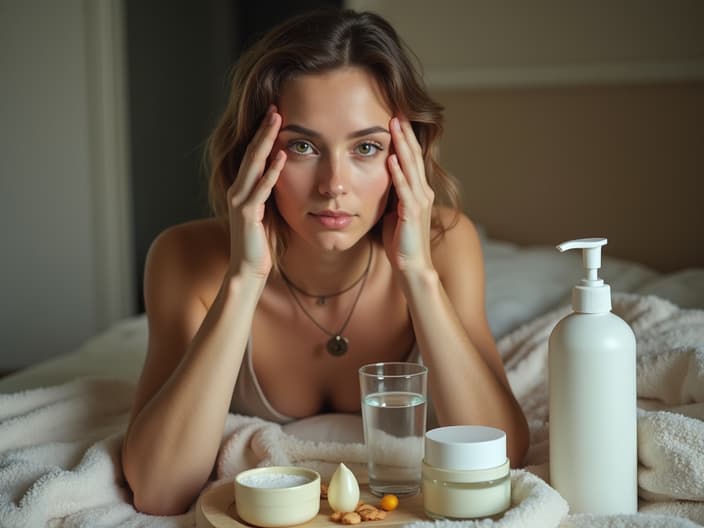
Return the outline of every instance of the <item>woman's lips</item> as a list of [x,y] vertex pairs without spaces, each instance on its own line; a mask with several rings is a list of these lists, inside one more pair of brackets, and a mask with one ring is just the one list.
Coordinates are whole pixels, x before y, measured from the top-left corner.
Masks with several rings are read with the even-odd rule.
[[312,217],[323,226],[329,229],[344,229],[350,225],[354,217],[355,216],[347,212],[326,210],[315,213],[311,213]]

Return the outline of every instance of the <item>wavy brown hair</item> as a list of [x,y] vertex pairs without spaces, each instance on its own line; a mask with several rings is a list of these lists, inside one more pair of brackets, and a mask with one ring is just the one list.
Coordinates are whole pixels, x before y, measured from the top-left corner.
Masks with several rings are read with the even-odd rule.
[[[412,55],[390,24],[380,16],[369,12],[357,12],[346,9],[325,9],[302,14],[279,24],[242,55],[233,71],[230,97],[224,113],[208,141],[206,153],[209,170],[209,195],[211,207],[217,217],[227,220],[227,190],[236,177],[246,149],[271,104],[275,104],[285,81],[295,76],[321,73],[347,66],[361,67],[371,73],[376,80],[393,114],[401,113],[409,119],[422,149],[428,182],[435,194],[435,203],[449,207],[455,212],[451,225],[442,225],[436,209],[431,222],[439,236],[456,222],[460,207],[458,187],[455,180],[441,168],[437,160],[439,143],[443,128],[442,107],[430,98],[423,85],[419,71],[410,59]],[[266,205],[265,222],[271,227],[270,246],[275,269],[285,250],[288,230],[271,197]]]

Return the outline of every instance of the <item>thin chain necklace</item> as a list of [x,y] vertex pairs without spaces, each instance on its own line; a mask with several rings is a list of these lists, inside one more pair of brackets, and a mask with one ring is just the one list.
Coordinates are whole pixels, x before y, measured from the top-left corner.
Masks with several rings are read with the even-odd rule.
[[[324,294],[315,294],[304,290],[291,281],[291,280],[281,269],[280,271],[281,275],[288,285],[302,295],[316,299],[316,305],[325,305],[328,298],[336,297],[351,290],[361,282],[365,278],[368,271],[368,266],[363,273],[351,284],[343,289],[332,293]],[[370,260],[371,258],[371,248],[370,250]]]
[[[291,282],[291,281],[281,269],[281,274],[292,296],[296,303],[302,311],[317,327],[330,337],[326,345],[328,353],[336,357],[344,355],[348,351],[349,342],[347,338],[342,335],[350,321],[353,313],[360,298],[369,272],[372,260],[373,248],[370,241],[370,246],[369,255],[366,267],[362,275],[350,286],[336,293],[324,296],[308,294]],[[325,298],[339,295],[351,289],[361,281],[361,284],[350,310],[345,320],[340,329],[336,332],[329,331],[318,322],[305,307],[296,294],[296,291],[311,297]],[[317,304],[321,305],[326,303],[318,300]]]

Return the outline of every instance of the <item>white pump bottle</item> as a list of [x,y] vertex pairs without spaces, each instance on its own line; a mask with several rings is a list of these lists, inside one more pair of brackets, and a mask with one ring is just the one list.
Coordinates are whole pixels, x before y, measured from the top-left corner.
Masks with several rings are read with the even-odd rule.
[[586,276],[573,290],[572,303],[573,313],[558,322],[549,338],[549,424],[550,484],[568,501],[571,513],[613,514],[637,512],[637,454],[636,343],[633,332],[627,323],[611,312],[610,287],[597,277],[601,264],[601,247],[607,243],[606,238],[587,238],[565,242],[557,246],[557,250],[582,249]]

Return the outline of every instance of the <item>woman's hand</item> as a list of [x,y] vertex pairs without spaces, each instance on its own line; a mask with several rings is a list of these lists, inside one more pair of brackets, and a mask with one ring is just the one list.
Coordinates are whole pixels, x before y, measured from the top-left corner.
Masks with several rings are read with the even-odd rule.
[[267,230],[263,224],[265,205],[286,161],[286,154],[282,151],[278,152],[267,168],[267,161],[270,155],[281,125],[281,117],[276,111],[276,107],[272,105],[267,112],[257,132],[245,151],[237,176],[227,192],[230,232],[230,273],[233,277],[238,274],[245,274],[264,279],[268,276],[272,263],[269,247]]
[[397,199],[396,207],[384,217],[383,233],[384,245],[389,259],[393,267],[403,273],[416,273],[433,268],[430,247],[430,223],[434,194],[427,181],[422,150],[416,138],[410,123],[407,119],[394,117],[390,122],[391,135],[395,153],[390,155],[387,161]]

